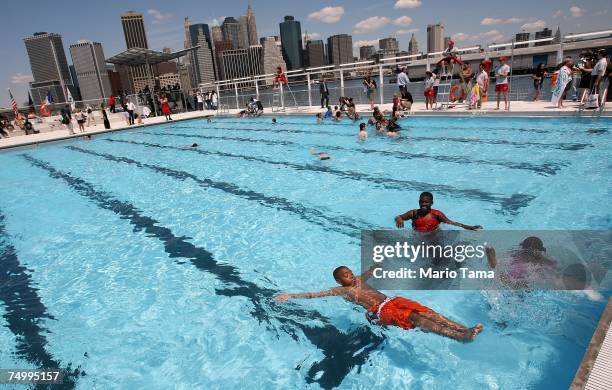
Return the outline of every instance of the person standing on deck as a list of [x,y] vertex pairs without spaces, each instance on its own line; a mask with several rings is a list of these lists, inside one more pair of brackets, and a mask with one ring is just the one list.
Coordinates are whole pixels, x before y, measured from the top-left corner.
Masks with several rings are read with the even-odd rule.
[[508,80],[508,76],[510,72],[510,66],[506,64],[507,58],[506,56],[499,57],[500,65],[495,71],[496,79],[496,85],[495,90],[497,94],[497,105],[496,109],[499,111],[500,99],[503,94],[505,108],[503,109],[508,110],[509,90]]
[[320,80],[319,87],[321,99],[321,108],[325,108],[325,107],[329,106],[329,91],[325,80],[324,78]]

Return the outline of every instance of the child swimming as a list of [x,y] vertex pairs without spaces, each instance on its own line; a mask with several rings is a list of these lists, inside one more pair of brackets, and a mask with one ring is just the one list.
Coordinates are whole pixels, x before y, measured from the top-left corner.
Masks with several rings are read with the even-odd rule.
[[329,296],[339,296],[350,302],[360,305],[367,310],[366,317],[372,324],[384,326],[388,325],[397,326],[407,330],[418,327],[425,331],[428,331],[463,342],[471,342],[485,327],[480,323],[471,328],[466,327],[449,319],[418,303],[403,297],[389,297],[365,283],[373,274],[376,266],[367,271],[359,277],[354,276],[353,272],[346,266],[340,266],[333,271],[334,280],[342,286],[318,292],[292,294],[288,293],[279,294],[276,298],[277,303],[282,303],[292,298],[315,298]]
[[311,154],[317,158],[319,160],[329,160],[331,157],[328,153],[324,152],[320,152],[313,148],[310,149],[310,154]]
[[478,225],[467,225],[448,219],[441,211],[430,208],[433,204],[433,195],[429,192],[422,192],[419,197],[419,209],[414,209],[395,217],[396,226],[399,228],[404,228],[404,221],[408,220],[412,220],[412,226],[415,231],[427,232],[437,230],[440,223],[445,223],[463,228],[469,230],[475,230],[482,229],[482,226]]
[[366,129],[366,125],[365,123],[361,123],[359,126],[359,129],[358,136],[360,140],[364,140],[368,138],[368,134]]

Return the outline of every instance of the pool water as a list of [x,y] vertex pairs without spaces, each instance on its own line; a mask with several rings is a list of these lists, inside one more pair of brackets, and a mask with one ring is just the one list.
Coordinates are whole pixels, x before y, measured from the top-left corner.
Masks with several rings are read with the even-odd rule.
[[[359,388],[556,389],[569,386],[606,302],[570,292],[536,292],[521,299],[482,292],[430,291],[398,292],[466,325],[483,322],[486,328],[473,344],[463,344],[428,333],[370,326],[360,309],[336,297],[276,304],[272,298],[279,292],[319,291],[335,285],[330,272],[341,263],[360,270],[360,229],[393,228],[393,216],[417,206],[419,192],[433,191],[436,207],[455,220],[492,229],[611,229],[611,119],[531,118],[406,118],[399,141],[373,135],[365,142],[357,142],[357,124],[346,122],[317,125],[312,117],[279,117],[276,126],[267,118],[197,120],[165,124],[75,141],[0,153],[0,368],[63,367],[67,372],[64,388],[243,388]],[[309,153],[310,147],[331,154],[331,160],[317,161]]]

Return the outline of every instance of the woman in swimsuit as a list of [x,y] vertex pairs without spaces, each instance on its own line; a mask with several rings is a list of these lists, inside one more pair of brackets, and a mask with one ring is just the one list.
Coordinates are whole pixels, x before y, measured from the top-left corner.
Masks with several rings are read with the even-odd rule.
[[415,231],[426,232],[436,231],[441,223],[445,223],[463,228],[469,230],[475,230],[482,229],[482,226],[478,225],[467,225],[448,219],[441,211],[430,208],[433,204],[433,195],[429,192],[424,192],[420,194],[419,201],[420,208],[411,210],[403,214],[396,216],[395,220],[397,228],[403,228],[405,220],[412,220],[412,226]]

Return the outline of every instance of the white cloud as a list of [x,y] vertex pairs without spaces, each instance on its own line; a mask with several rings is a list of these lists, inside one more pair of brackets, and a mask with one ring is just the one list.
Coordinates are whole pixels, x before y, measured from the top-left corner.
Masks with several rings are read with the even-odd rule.
[[318,11],[310,13],[308,16],[310,19],[314,19],[326,23],[333,23],[337,22],[341,19],[345,12],[343,7],[339,6],[329,6],[323,8]]
[[12,76],[11,77],[11,83],[14,84],[24,84],[30,82],[34,80],[32,75],[28,74],[27,74],[18,73]]
[[395,9],[402,8],[416,8],[420,6],[421,6],[422,2],[421,0],[397,0],[394,6]]
[[521,29],[528,31],[533,31],[541,29],[545,27],[546,26],[546,22],[540,19],[533,22],[529,22],[522,25]]
[[165,14],[158,10],[154,9],[148,9],[147,12],[149,15],[153,17],[153,19],[152,23],[155,24],[160,24],[172,19],[173,15],[169,13],[165,13]]
[[380,28],[386,25],[390,22],[390,19],[386,17],[374,16],[363,20],[354,25],[354,29],[353,33],[356,34],[363,33],[375,30]]
[[401,29],[396,31],[395,34],[398,35],[402,35],[414,33],[418,32],[420,30],[417,28],[414,28],[410,29]]
[[553,16],[554,19],[563,17],[564,16],[564,12],[562,10],[558,10],[553,14],[552,18]]
[[453,34],[451,37],[453,41],[460,42],[490,42],[499,41],[505,38],[503,34],[497,30],[492,30],[476,34],[469,34],[461,32]]
[[585,10],[580,8],[577,6],[571,6],[569,10],[571,15],[574,17],[580,17],[584,15],[585,11]]
[[483,25],[490,26],[488,25],[509,24],[520,23],[525,21],[527,20],[523,18],[513,17],[506,19],[493,18],[489,17],[485,17],[485,18],[481,20],[480,24]]
[[359,40],[355,42],[354,42],[353,46],[357,48],[363,46],[367,46],[371,45],[377,47],[378,45],[378,39],[373,39],[375,40]]
[[412,22],[413,21],[411,17],[407,16],[403,16],[396,18],[393,22],[394,25],[401,26],[409,26]]
[[307,34],[310,40],[314,40],[321,39],[321,34],[317,32],[306,32],[302,34],[302,39],[304,40]]

